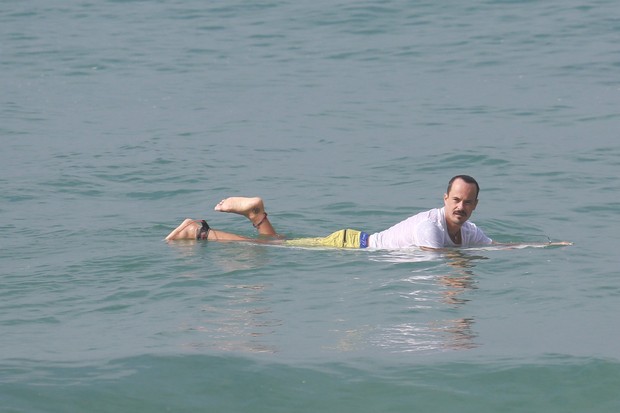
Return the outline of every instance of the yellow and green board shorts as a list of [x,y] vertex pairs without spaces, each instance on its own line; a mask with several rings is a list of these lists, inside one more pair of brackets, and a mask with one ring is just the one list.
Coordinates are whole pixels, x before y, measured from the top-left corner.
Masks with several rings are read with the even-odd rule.
[[364,248],[368,247],[368,240],[369,236],[367,233],[351,229],[344,229],[335,232],[326,237],[308,238],[302,238],[283,241],[285,245],[307,247],[324,247],[347,248]]

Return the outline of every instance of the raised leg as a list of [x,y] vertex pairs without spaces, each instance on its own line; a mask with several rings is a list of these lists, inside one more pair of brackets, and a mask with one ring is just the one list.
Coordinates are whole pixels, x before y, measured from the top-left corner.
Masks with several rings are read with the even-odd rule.
[[257,229],[259,234],[270,236],[277,236],[276,232],[269,220],[266,212],[265,211],[263,200],[257,197],[231,197],[223,200],[216,205],[214,209],[220,212],[234,213],[245,216],[253,225]]
[[[223,200],[215,206],[215,210],[220,212],[235,213],[246,217],[258,231],[260,235],[268,236],[277,238],[278,235],[270,222],[266,213],[262,199],[257,197],[250,198],[246,197],[231,197]],[[187,218],[164,239],[167,241],[185,239],[196,239],[201,226],[200,222]],[[258,241],[254,239],[210,228],[207,239],[221,241]],[[268,242],[266,239],[261,241]]]

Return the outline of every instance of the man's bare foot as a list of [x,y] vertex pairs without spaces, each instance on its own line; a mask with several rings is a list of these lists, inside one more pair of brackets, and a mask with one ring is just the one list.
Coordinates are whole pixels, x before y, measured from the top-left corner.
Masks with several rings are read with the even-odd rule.
[[230,197],[223,200],[214,207],[216,211],[240,214],[246,217],[254,224],[256,224],[265,217],[264,205],[262,199],[258,197]]
[[269,236],[277,236],[277,234],[270,222],[265,211],[263,201],[260,197],[229,197],[217,204],[214,209],[221,212],[235,213],[244,216],[250,220],[253,225],[258,231],[259,234]]
[[196,235],[197,231],[200,227],[198,223],[191,219],[187,218],[175,229],[165,238],[166,241],[182,239],[196,239]]

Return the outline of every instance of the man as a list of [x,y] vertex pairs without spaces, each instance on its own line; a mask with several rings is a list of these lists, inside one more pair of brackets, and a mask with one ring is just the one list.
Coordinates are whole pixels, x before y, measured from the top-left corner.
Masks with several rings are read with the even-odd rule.
[[[458,246],[465,247],[491,244],[492,240],[485,235],[476,225],[468,221],[478,203],[479,186],[475,179],[467,175],[457,175],[450,180],[444,198],[444,206],[417,214],[381,232],[372,234],[349,229],[337,231],[327,237],[284,240],[276,232],[269,220],[261,198],[232,197],[224,199],[214,207],[216,211],[240,214],[250,220],[260,235],[270,238],[268,241],[263,238],[261,242],[275,242],[288,245],[309,246],[327,246],[345,248],[361,248],[394,249],[414,247],[429,248],[433,249]],[[182,239],[201,239],[217,241],[257,241],[257,240],[213,229],[204,220],[199,222],[187,219],[166,237],[166,241]]]

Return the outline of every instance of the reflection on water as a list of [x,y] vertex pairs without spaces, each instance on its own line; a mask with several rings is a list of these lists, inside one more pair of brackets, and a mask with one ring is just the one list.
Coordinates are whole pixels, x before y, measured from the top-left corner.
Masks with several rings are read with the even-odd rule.
[[445,254],[447,260],[446,264],[452,270],[448,273],[439,275],[438,280],[439,284],[446,287],[443,291],[443,300],[446,304],[455,305],[460,305],[465,304],[468,300],[459,297],[464,293],[477,288],[475,283],[473,269],[476,261],[488,259],[485,256],[468,254],[458,251],[451,251]]
[[[190,264],[196,262],[202,262],[205,257],[204,248],[216,249],[213,254],[209,254],[208,258],[209,262],[209,269],[214,273],[224,273],[242,270],[246,270],[263,267],[269,264],[269,260],[268,247],[264,245],[251,243],[221,243],[192,240],[175,240],[167,244],[180,255],[184,260],[184,264]],[[231,250],[229,254],[227,250]]]
[[411,352],[434,351],[445,349],[454,350],[472,349],[478,346],[475,342],[476,335],[473,331],[472,327],[475,321],[471,318],[461,318],[457,319],[451,319],[437,320],[419,324],[413,323],[402,324],[382,329],[381,333],[374,344],[391,352]]
[[223,290],[217,292],[225,298],[217,300],[218,306],[204,305],[201,309],[200,325],[186,328],[202,333],[197,340],[187,344],[187,348],[198,349],[210,349],[222,351],[237,351],[255,353],[274,353],[278,350],[275,345],[267,343],[264,339],[275,333],[278,328],[282,325],[283,321],[274,317],[273,311],[265,300],[265,285],[228,284]]
[[[320,351],[343,352],[366,351],[373,348],[392,353],[427,352],[447,350],[465,350],[477,347],[474,317],[466,313],[467,304],[471,298],[470,293],[477,288],[475,270],[478,261],[488,259],[479,252],[455,250],[438,252],[407,251],[375,253],[363,258],[371,261],[399,265],[403,271],[386,271],[391,275],[406,272],[405,276],[397,279],[382,279],[380,274],[368,274],[354,279],[368,284],[363,290],[355,292],[354,300],[368,304],[369,311],[380,313],[374,324],[359,314],[345,314],[343,319],[323,321],[313,333],[320,338]],[[213,288],[203,291],[205,304],[199,308],[199,314],[193,314],[183,330],[191,335],[190,341],[185,343],[186,348],[202,351],[207,350],[260,353],[278,353],[298,350],[286,348],[291,344],[278,341],[293,330],[304,334],[306,327],[316,329],[315,309],[309,301],[295,317],[279,306],[277,291],[287,286],[275,286],[263,283],[249,283],[246,272],[242,278],[245,282],[236,283],[236,275],[232,274]],[[269,255],[264,246],[252,245],[222,247],[218,244],[217,248],[234,248],[230,251],[208,254],[209,264],[215,273],[252,269],[269,265]],[[205,254],[198,254],[201,244],[194,241],[173,246],[186,258],[202,257],[204,264]],[[353,288],[352,281],[343,278],[339,283],[342,289]],[[273,282],[288,283],[286,279],[280,278]],[[292,321],[299,316],[302,320]]]
[[[191,314],[191,321],[181,327],[182,331],[190,333],[195,337],[184,345],[186,349],[201,350],[235,351],[257,353],[276,353],[276,346],[266,340],[283,323],[273,315],[273,310],[269,305],[266,290],[267,286],[263,284],[234,284],[235,278],[233,273],[251,270],[269,265],[269,253],[264,245],[248,243],[211,243],[194,240],[178,240],[167,244],[182,257],[184,266],[197,264],[201,271],[194,271],[188,276],[187,272],[180,276],[192,278],[207,278],[211,276],[220,276],[229,274],[228,283],[218,286],[216,290],[207,288],[200,293],[204,295],[203,301],[210,303],[199,307],[200,314]],[[205,248],[210,248],[209,254],[205,254]]]
[[371,255],[369,259],[372,261],[396,263],[411,263],[418,262],[422,263],[439,262],[444,262],[443,253],[432,251],[426,251],[416,248],[411,248],[409,249],[389,250],[375,251],[371,251]]
[[[446,350],[462,350],[474,348],[478,346],[475,340],[477,336],[473,328],[475,321],[471,316],[466,317],[434,318],[431,314],[442,314],[446,312],[462,313],[462,308],[469,300],[463,296],[476,288],[474,269],[478,260],[487,259],[487,257],[467,253],[460,250],[438,252],[428,252],[413,254],[390,254],[398,264],[404,262],[409,258],[413,258],[412,262],[422,262],[421,258],[425,256],[431,258],[430,261],[442,260],[441,265],[424,269],[422,275],[415,269],[414,274],[398,281],[403,286],[410,285],[405,291],[400,291],[399,296],[405,300],[406,309],[412,312],[409,318],[416,319],[380,329],[373,344],[392,352],[412,352]],[[407,303],[412,299],[415,304]]]

